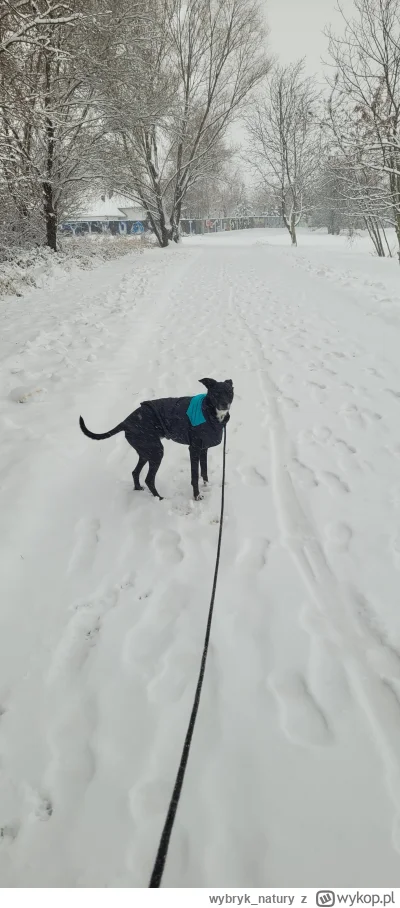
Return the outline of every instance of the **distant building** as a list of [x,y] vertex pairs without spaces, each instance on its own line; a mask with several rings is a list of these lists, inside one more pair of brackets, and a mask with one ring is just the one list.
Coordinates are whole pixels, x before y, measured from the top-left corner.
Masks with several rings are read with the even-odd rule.
[[84,203],[73,217],[65,219],[60,228],[62,232],[77,235],[88,233],[109,233],[116,235],[139,234],[150,228],[147,219],[147,212],[131,198],[112,192],[103,195],[98,199]]

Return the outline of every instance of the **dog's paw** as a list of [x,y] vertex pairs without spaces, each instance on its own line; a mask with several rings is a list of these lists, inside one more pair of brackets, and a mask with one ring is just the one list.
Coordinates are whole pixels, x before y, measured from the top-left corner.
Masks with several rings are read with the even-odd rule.
[[200,494],[194,495],[194,500],[197,501],[201,501],[203,500],[203,496],[199,493]]

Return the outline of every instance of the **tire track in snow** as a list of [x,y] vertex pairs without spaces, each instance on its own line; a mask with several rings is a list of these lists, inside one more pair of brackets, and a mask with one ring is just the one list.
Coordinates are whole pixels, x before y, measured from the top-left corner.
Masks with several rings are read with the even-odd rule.
[[375,643],[371,636],[355,625],[351,615],[355,604],[340,586],[325,556],[322,545],[297,496],[288,465],[292,462],[294,452],[278,404],[279,392],[268,371],[269,364],[261,341],[235,302],[233,288],[230,292],[230,305],[251,340],[259,366],[259,381],[268,408],[271,454],[272,490],[283,542],[288,549],[303,582],[317,609],[326,619],[330,635],[345,663],[351,688],[369,723],[384,766],[387,788],[395,810],[392,838],[393,847],[400,853],[400,704],[396,691],[389,683],[394,673],[392,660],[385,647],[379,646],[379,675],[374,669],[377,663]]

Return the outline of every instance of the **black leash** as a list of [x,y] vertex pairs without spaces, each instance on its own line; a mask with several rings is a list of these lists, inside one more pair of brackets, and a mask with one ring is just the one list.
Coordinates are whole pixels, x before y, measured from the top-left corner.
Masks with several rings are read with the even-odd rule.
[[161,883],[168,851],[171,835],[180,798],[199,705],[206,664],[211,628],[217,583],[221,549],[224,509],[225,487],[226,437],[226,427],[224,427],[223,462],[221,503],[219,533],[212,591],[200,670],[191,714],[179,766],[173,791],[159,845],[150,881],[149,888],[159,888]]

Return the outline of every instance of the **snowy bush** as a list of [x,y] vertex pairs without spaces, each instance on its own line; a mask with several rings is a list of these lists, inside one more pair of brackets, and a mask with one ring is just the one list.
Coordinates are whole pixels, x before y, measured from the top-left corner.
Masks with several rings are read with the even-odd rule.
[[27,250],[3,246],[1,250],[0,271],[0,298],[9,295],[22,295],[24,289],[44,286],[52,277],[61,276],[77,268],[90,269],[103,262],[132,253],[140,254],[147,247],[151,248],[154,242],[150,237],[142,235],[142,237],[89,236],[77,238],[64,238],[59,241],[60,251],[54,254],[48,247],[39,247]]

